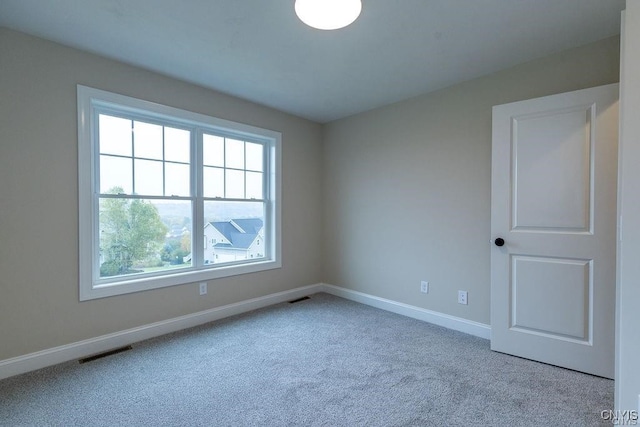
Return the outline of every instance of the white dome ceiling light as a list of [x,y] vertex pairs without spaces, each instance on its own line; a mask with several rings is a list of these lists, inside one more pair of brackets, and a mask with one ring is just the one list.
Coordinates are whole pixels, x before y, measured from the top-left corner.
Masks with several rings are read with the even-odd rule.
[[356,20],[360,14],[362,7],[361,0],[295,0],[295,11],[300,20],[311,27],[322,30],[333,30],[342,28],[347,26]]

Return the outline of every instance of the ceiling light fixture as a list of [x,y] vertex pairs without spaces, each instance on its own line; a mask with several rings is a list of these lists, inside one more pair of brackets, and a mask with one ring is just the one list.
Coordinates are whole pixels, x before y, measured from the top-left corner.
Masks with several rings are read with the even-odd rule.
[[295,0],[295,11],[300,20],[306,24],[314,28],[324,30],[333,30],[345,27],[355,21],[360,14],[362,7],[361,0]]

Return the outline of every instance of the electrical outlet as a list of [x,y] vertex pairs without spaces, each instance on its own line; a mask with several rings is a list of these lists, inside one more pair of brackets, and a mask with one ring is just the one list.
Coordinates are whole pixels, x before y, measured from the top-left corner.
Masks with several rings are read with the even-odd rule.
[[200,282],[199,287],[199,294],[202,295],[206,295],[207,293],[207,282]]
[[421,285],[420,290],[422,293],[428,293],[429,291],[429,282],[425,281],[421,281]]
[[467,291],[463,291],[459,290],[458,293],[458,303],[460,304],[467,305],[468,303],[468,295]]

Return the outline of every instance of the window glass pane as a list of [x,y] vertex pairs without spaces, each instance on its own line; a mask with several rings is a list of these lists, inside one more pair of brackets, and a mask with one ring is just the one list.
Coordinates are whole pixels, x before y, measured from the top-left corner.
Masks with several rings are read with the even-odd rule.
[[159,161],[142,160],[136,159],[134,164],[135,168],[135,186],[134,188],[135,194],[142,195],[146,195],[163,196],[163,163]]
[[190,201],[173,201],[165,200],[159,201],[122,198],[103,199],[99,203],[99,226],[100,234],[99,251],[100,278],[137,274],[150,273],[166,270],[192,266],[191,254],[192,210]]
[[164,127],[165,156],[165,160],[186,163],[190,163],[190,140],[191,132],[186,130],[168,127]]
[[204,197],[220,197],[220,198],[224,197],[224,169],[207,167],[204,167],[203,176],[203,189]]
[[162,126],[136,121],[134,123],[134,156],[137,157],[163,160],[163,139]]
[[190,196],[190,165],[171,163],[166,162],[165,165],[165,195],[170,196]]
[[132,194],[132,159],[130,158],[101,155],[100,158],[100,193],[119,193]]
[[246,169],[256,171],[263,171],[263,145],[259,144],[251,143],[246,143]]
[[246,172],[246,199],[263,199],[263,174],[258,172]]
[[100,153],[105,154],[113,154],[127,156],[132,156],[132,124],[131,120],[100,114],[99,117],[99,137]]
[[245,198],[244,185],[244,171],[229,170],[225,170],[226,174],[225,189],[225,198]]
[[225,166],[228,168],[241,169],[245,169],[244,154],[244,142],[242,141],[227,138],[225,148]]
[[264,202],[240,202],[206,201],[204,205],[205,229],[204,227],[205,239],[208,243],[204,256],[204,264],[215,264],[246,260],[258,260],[266,257]]
[[207,166],[215,166],[224,167],[224,138],[207,134],[203,134],[203,164]]

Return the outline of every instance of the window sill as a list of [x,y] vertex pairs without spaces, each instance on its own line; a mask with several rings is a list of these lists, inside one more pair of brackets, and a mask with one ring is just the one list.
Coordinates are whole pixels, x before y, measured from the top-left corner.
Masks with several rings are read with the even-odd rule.
[[81,284],[80,289],[80,301],[84,301],[120,295],[173,286],[188,284],[196,282],[206,281],[281,268],[281,261],[267,260],[266,261],[254,262],[249,264],[224,266],[213,268],[206,268],[158,276],[134,278],[115,282],[96,284],[87,283],[86,285]]

